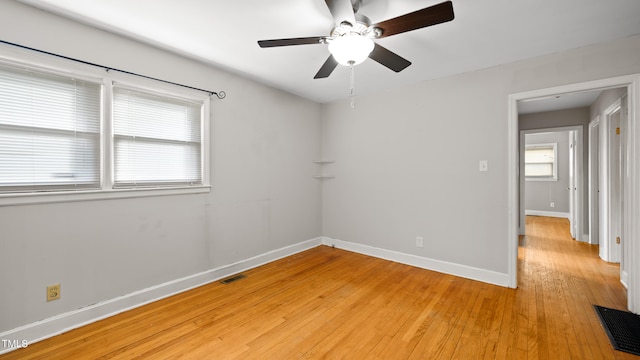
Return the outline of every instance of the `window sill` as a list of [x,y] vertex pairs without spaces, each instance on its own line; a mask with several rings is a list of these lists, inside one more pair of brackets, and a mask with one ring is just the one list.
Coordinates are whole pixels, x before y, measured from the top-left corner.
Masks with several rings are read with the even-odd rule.
[[553,181],[557,182],[558,180],[558,178],[549,177],[531,178],[530,176],[528,179],[526,176],[525,181],[549,181],[547,182]]
[[205,184],[201,186],[142,189],[126,189],[94,190],[65,192],[37,193],[0,194],[0,206],[24,205],[56,203],[86,201],[133,198],[192,194],[209,193],[212,187]]

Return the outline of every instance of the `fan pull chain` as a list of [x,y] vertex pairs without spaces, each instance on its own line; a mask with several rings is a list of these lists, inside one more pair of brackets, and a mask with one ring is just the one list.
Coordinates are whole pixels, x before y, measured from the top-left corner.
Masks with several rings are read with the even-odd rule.
[[354,92],[355,84],[354,65],[352,62],[350,65],[350,104],[351,108],[355,108],[356,103],[355,100],[355,90]]

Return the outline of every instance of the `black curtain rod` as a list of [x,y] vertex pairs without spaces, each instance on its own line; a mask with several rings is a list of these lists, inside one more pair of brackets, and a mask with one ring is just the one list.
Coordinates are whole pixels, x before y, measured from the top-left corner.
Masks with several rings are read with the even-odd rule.
[[194,87],[169,81],[156,78],[144,75],[123,70],[102,65],[85,61],[78,59],[69,57],[62,55],[49,52],[2,40],[0,42],[6,44],[33,51],[80,63],[105,69],[107,71],[115,71],[126,74],[140,77],[161,82],[178,86],[191,89],[208,93],[211,95],[215,95],[218,99],[222,99],[226,97],[226,93],[222,91],[217,92]]

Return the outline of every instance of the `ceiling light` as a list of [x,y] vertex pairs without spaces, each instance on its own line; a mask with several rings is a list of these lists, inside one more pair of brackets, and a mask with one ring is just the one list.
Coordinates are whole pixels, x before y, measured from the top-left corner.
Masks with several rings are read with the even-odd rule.
[[374,42],[369,38],[356,33],[349,33],[332,39],[328,45],[328,49],[338,63],[346,66],[350,66],[360,64],[367,58],[374,48]]

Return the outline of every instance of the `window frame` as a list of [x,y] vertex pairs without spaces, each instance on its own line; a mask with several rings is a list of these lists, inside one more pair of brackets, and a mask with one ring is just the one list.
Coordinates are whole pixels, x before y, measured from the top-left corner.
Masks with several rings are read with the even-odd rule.
[[[98,103],[97,116],[97,132],[83,131],[76,131],[82,137],[89,138],[93,138],[92,143],[96,145],[97,157],[95,164],[97,168],[97,177],[95,182],[80,184],[74,184],[70,182],[44,184],[18,185],[8,187],[7,192],[1,194],[47,193],[54,192],[74,192],[82,189],[95,191],[100,188],[100,156],[101,134],[102,110],[102,79],[98,77],[84,74],[76,74],[72,75],[50,69],[44,69],[43,67],[27,65],[13,61],[5,61],[0,57],[0,66],[7,68],[12,68],[19,72],[25,72],[35,74],[40,74],[45,77],[54,78],[63,78],[62,84],[66,81],[80,81],[97,87],[98,96],[96,99]],[[45,135],[48,134],[57,135],[61,138],[68,138],[75,130],[44,126],[36,126],[32,128],[35,132]],[[15,126],[18,132],[22,129],[26,130],[30,125],[10,125],[0,125],[0,129],[4,128],[10,130]]]
[[[529,144],[525,145],[525,157],[524,169],[525,175],[525,181],[558,181],[558,149],[557,151],[558,143],[556,142],[552,143],[543,143]],[[547,149],[553,147],[554,159],[552,166],[553,175],[549,176],[536,176],[526,175],[527,162],[526,161],[526,151],[532,149]]]
[[[53,56],[0,44],[0,63],[7,66],[26,67],[42,72],[100,83],[102,87],[101,94],[100,147],[100,188],[57,191],[35,192],[0,193],[0,206],[83,201],[107,199],[127,198],[202,193],[210,193],[210,94],[200,91],[124,73],[106,71],[102,68],[76,62],[66,59],[58,59]],[[113,89],[114,83],[139,91],[187,101],[201,103],[201,148],[200,167],[203,183],[192,185],[122,188],[114,188],[113,127],[112,111]]]

